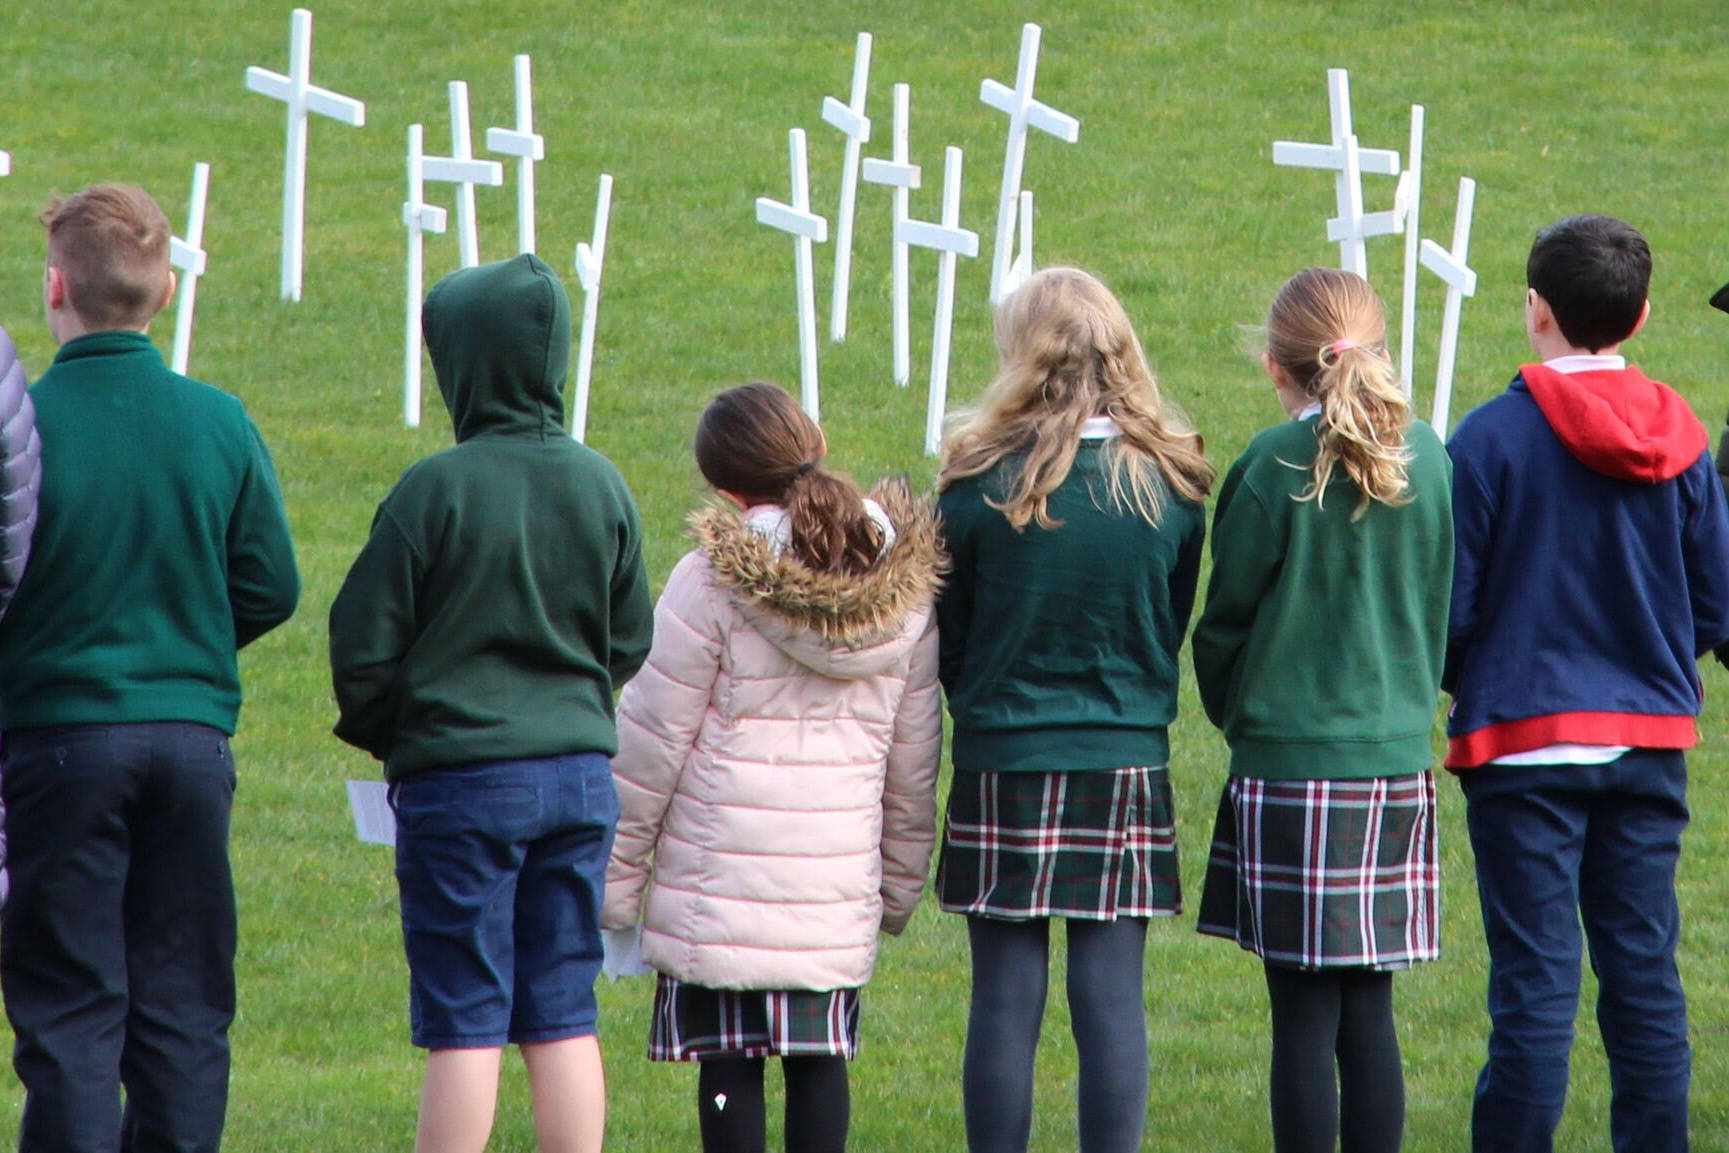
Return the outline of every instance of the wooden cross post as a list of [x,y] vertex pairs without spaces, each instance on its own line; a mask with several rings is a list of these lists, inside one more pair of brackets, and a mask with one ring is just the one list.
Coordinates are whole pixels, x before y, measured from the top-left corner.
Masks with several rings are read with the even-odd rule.
[[936,455],[940,449],[945,411],[954,303],[954,283],[958,256],[977,257],[979,247],[978,233],[960,228],[962,149],[951,146],[945,152],[942,214],[939,223],[905,220],[896,226],[896,239],[913,246],[937,250],[940,254],[925,443],[926,455]]
[[[904,83],[893,85],[893,131],[892,160],[864,159],[862,175],[866,182],[893,187],[893,224],[896,231],[908,219],[910,190],[920,187],[921,169],[909,161],[910,87]],[[908,246],[895,235],[892,244],[894,379],[897,385],[907,387],[910,377],[910,313],[908,259]]]
[[1414,391],[1414,370],[1417,285],[1420,262],[1420,209],[1423,135],[1425,112],[1423,105],[1412,105],[1411,123],[1406,170],[1401,174],[1395,209],[1402,212],[1405,243],[1399,358],[1400,377],[1408,396]]
[[1448,286],[1440,341],[1433,412],[1430,424],[1444,439],[1447,433],[1456,350],[1463,298],[1474,295],[1478,275],[1467,265],[1470,233],[1474,208],[1475,182],[1469,178],[1461,178],[1459,189],[1452,247],[1450,251],[1427,239],[1422,241],[1420,258],[1423,265],[1439,276]]
[[486,132],[486,148],[492,152],[517,158],[518,220],[518,253],[534,253],[536,246],[535,180],[535,163],[545,159],[544,138],[534,132],[531,68],[531,57],[525,54],[515,56],[515,128],[491,127]]
[[575,254],[575,269],[584,294],[584,305],[571,418],[571,436],[580,442],[585,442],[594,343],[609,221],[613,177],[603,173],[600,180],[592,243],[578,242]]
[[[1362,215],[1361,177],[1363,173],[1396,176],[1400,171],[1397,151],[1353,147],[1355,161],[1348,159],[1347,139],[1354,139],[1347,70],[1334,68],[1328,72],[1330,117],[1332,126],[1332,143],[1324,144],[1276,141],[1273,146],[1274,165],[1333,170],[1336,174],[1336,218],[1328,222],[1328,239],[1340,244],[1342,268],[1367,278],[1365,237],[1393,232],[1394,214]],[[1351,203],[1358,205],[1353,215]]]
[[311,112],[358,128],[365,125],[365,103],[310,84],[313,13],[305,9],[293,9],[291,21],[290,69],[286,76],[256,66],[247,68],[246,86],[249,90],[283,102],[288,106],[283,218],[283,256],[281,278],[281,295],[284,300],[300,301],[302,286],[305,183],[307,159],[307,116]]
[[475,185],[499,186],[503,185],[503,168],[499,162],[475,160],[472,153],[468,92],[466,82],[454,81],[449,83],[449,94],[452,140],[451,167],[443,168],[428,157],[426,179],[443,180],[456,185],[456,215],[460,262],[462,268],[474,267],[480,264],[474,193]]
[[407,196],[402,212],[407,231],[407,287],[406,304],[404,416],[406,427],[419,427],[422,407],[421,392],[422,346],[421,316],[424,272],[424,232],[443,233],[446,228],[446,213],[444,208],[426,204],[424,198],[425,166],[423,125],[413,124],[408,127]]
[[858,33],[849,102],[844,104],[832,97],[824,97],[821,114],[823,120],[843,133],[846,142],[841,179],[840,199],[836,221],[834,279],[831,313],[831,341],[844,342],[847,332],[852,242],[861,148],[870,139],[871,123],[865,112],[872,41],[870,33]]
[[1033,241],[1033,192],[1025,189],[1021,191],[1017,216],[1019,227],[1019,250],[1016,254],[1005,277],[1001,293],[1005,299],[1029,279],[1034,272]]
[[812,243],[828,240],[828,221],[810,211],[806,138],[803,130],[795,128],[789,131],[792,201],[790,205],[760,196],[756,202],[756,216],[759,223],[792,235],[794,239],[800,358],[801,399],[804,409],[813,420],[820,420]]
[[1008,136],[1000,195],[991,278],[990,301],[995,305],[1005,294],[1002,286],[1009,269],[1017,199],[1020,193],[1027,133],[1031,127],[1069,143],[1078,142],[1080,122],[1033,98],[1041,33],[1039,25],[1024,24],[1015,85],[1012,90],[989,78],[981,84],[980,101],[1009,116]]
[[180,272],[177,293],[178,300],[171,363],[172,371],[181,374],[186,374],[189,361],[198,280],[206,271],[207,257],[202,247],[208,192],[209,164],[197,163],[194,171],[190,200],[188,225],[185,239],[173,237],[170,244],[170,264]]

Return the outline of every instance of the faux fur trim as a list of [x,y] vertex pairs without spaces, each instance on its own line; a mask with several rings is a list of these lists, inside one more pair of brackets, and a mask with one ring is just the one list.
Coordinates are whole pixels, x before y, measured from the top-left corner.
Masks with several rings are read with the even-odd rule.
[[870,570],[851,576],[816,572],[792,556],[779,555],[730,508],[709,505],[690,514],[689,533],[710,562],[717,582],[744,601],[832,642],[858,646],[898,632],[911,614],[928,605],[939,590],[949,565],[932,503],[914,496],[904,478],[886,478],[868,495],[884,510],[896,531],[896,541]]

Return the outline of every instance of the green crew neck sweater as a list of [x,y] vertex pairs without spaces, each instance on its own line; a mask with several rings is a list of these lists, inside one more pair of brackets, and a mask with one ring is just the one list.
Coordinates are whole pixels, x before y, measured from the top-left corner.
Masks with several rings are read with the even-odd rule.
[[545,264],[528,255],[451,274],[436,284],[425,302],[424,333],[458,443],[410,467],[378,508],[371,533],[329,612],[330,656],[340,717],[335,734],[383,760],[388,779],[471,763],[617,751],[612,695],[645,661],[653,629],[638,510],[623,479],[608,459],[572,439],[562,427],[562,395],[570,344],[570,311],[563,287]]
[[1451,468],[1445,449],[1428,425],[1414,420],[1408,427],[1410,503],[1394,507],[1375,502],[1353,521],[1361,493],[1337,468],[1321,502],[1296,500],[1309,486],[1318,446],[1316,418],[1280,424],[1257,435],[1228,474],[1217,499],[1212,540],[1213,565],[1206,602],[1191,645],[1203,705],[1230,745],[1232,775],[1276,779],[1361,779],[1417,772],[1428,767],[1444,652],[1452,572]]
[[147,336],[134,331],[92,333],[68,342],[31,391],[44,453],[39,515],[29,567],[0,628],[0,725],[9,730],[61,725],[186,721],[234,732],[241,698],[235,651],[290,617],[300,586],[277,478],[264,442],[237,397],[171,372]]
[[1194,602],[1205,529],[1202,506],[1166,493],[1161,524],[1151,526],[1130,510],[1111,510],[1103,440],[1084,440],[1069,475],[1048,501],[1058,528],[1017,531],[987,499],[1000,501],[1020,462],[1011,457],[991,472],[953,482],[938,501],[954,566],[938,603],[940,671],[952,720],[954,767],[968,771],[1108,770],[1168,763],[1167,727],[1176,716],[1179,650]]

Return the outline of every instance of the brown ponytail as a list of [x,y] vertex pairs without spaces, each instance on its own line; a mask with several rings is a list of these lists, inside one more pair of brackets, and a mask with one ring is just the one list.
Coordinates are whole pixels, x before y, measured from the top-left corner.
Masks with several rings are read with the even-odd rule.
[[785,391],[767,383],[753,382],[719,393],[705,410],[697,426],[694,449],[700,471],[711,486],[737,495],[751,503],[772,503],[784,507],[788,513],[793,557],[815,571],[848,574],[862,573],[874,564],[884,544],[883,532],[867,513],[862,493],[849,478],[826,470],[822,462],[827,447],[820,429]]

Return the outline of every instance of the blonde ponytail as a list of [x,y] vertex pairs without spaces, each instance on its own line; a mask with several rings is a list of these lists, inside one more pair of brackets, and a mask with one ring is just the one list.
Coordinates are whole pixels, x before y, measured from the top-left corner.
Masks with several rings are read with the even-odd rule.
[[1310,268],[1290,280],[1275,299],[1268,320],[1268,354],[1299,389],[1320,405],[1317,449],[1310,486],[1296,499],[1314,500],[1319,508],[1335,469],[1342,469],[1361,494],[1352,519],[1362,516],[1372,501],[1395,507],[1410,502],[1408,469],[1412,456],[1404,434],[1413,410],[1384,346],[1385,324],[1379,300],[1363,278],[1340,270]]

